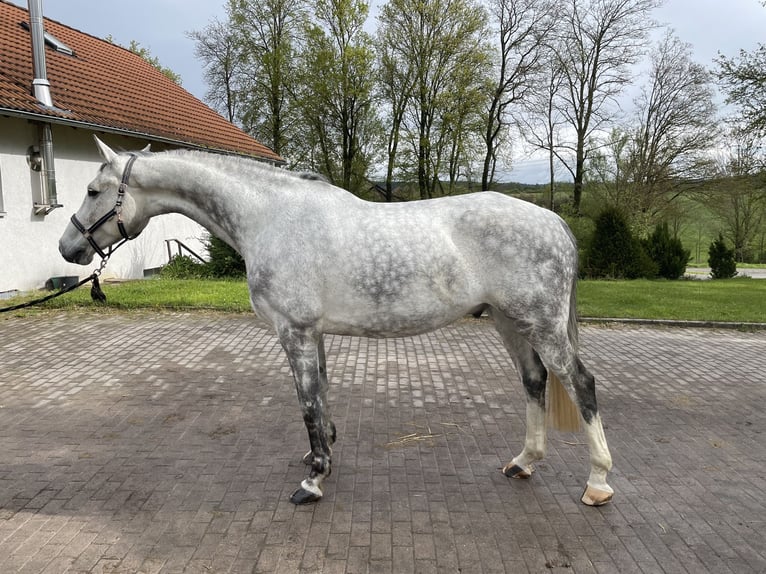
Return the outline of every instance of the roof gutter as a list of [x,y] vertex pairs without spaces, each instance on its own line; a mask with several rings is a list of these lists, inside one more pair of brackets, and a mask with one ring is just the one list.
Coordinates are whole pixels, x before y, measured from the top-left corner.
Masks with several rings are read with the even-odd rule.
[[277,166],[286,165],[286,160],[278,161],[271,158],[220,148],[213,147],[145,132],[116,127],[63,117],[53,116],[42,113],[37,113],[9,108],[0,108],[0,116],[12,117],[34,121],[42,121],[63,126],[128,137],[138,138],[179,147],[224,155],[231,155],[251,158]]
[[[53,103],[46,68],[42,0],[28,0],[28,4],[30,23],[30,33],[32,41],[33,73],[32,89],[35,97],[44,108],[53,108]],[[38,144],[40,161],[31,163],[34,169],[37,164],[41,177],[41,201],[34,203],[35,215],[46,215],[56,208],[62,206],[57,199],[56,180],[54,162],[52,127],[51,122],[41,122],[39,126]]]

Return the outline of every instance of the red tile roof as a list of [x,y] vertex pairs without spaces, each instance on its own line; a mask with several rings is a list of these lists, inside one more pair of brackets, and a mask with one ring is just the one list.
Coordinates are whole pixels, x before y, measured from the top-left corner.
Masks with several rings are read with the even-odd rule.
[[282,163],[282,159],[271,150],[255,140],[169,79],[143,59],[128,50],[49,19],[44,19],[44,30],[74,50],[74,57],[46,47],[46,67],[54,109],[42,107],[32,93],[32,53],[30,32],[21,25],[29,20],[28,11],[5,1],[0,0],[0,114],[45,119],[52,122],[141,137],[182,146],[237,153]]

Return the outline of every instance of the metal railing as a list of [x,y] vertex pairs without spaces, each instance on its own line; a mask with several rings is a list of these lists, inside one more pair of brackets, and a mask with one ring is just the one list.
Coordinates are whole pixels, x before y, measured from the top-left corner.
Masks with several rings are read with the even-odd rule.
[[[186,245],[181,241],[177,239],[165,239],[168,257],[168,262],[176,255],[183,255],[184,251],[198,260],[203,263],[205,263],[205,259],[198,254]],[[176,243],[177,253],[174,254],[172,244]]]

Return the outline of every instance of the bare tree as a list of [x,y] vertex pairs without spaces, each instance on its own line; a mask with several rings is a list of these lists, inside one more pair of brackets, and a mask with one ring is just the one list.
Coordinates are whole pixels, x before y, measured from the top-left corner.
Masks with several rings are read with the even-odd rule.
[[494,180],[498,159],[498,150],[503,141],[502,135],[512,123],[508,108],[524,99],[533,86],[533,77],[538,73],[543,62],[544,45],[555,22],[556,3],[550,0],[490,0],[489,5],[490,14],[496,26],[497,42],[495,67],[487,109],[483,137],[485,147],[481,181],[482,189],[489,189]]
[[237,123],[239,116],[237,86],[237,82],[240,75],[238,44],[236,35],[229,23],[223,23],[214,18],[203,30],[190,32],[186,35],[195,41],[195,56],[202,61],[204,70],[204,78],[207,84],[206,101],[215,109],[220,112],[232,123]]
[[557,98],[563,82],[563,75],[559,67],[549,59],[545,59],[547,63],[533,81],[534,88],[525,97],[522,103],[522,111],[515,116],[515,123],[523,139],[534,148],[545,152],[547,157],[549,181],[548,197],[547,204],[552,211],[555,207],[554,202],[556,179],[556,165],[560,139],[560,133],[566,123],[566,119],[557,105]]
[[649,15],[663,0],[567,0],[567,4],[563,6],[565,27],[558,32],[553,45],[556,63],[563,76],[563,84],[558,105],[574,135],[574,141],[558,154],[571,174],[574,181],[573,205],[575,212],[579,211],[589,150],[587,146],[597,132],[613,120],[609,106],[631,80],[631,66],[637,62],[646,50],[648,32],[656,25]]
[[637,127],[629,149],[630,157],[629,166],[635,200],[634,208],[650,218],[681,194],[682,180],[708,175],[710,165],[709,152],[718,134],[718,130],[711,78],[706,69],[692,60],[691,46],[681,41],[669,30],[652,53],[652,62],[648,86],[644,87],[636,101]]
[[759,233],[763,236],[763,225],[766,220],[766,178],[763,171],[765,162],[762,141],[753,135],[749,127],[738,127],[732,129],[727,138],[728,145],[718,161],[718,176],[698,191],[697,196],[704,205],[716,215],[724,230],[724,235],[733,243],[737,260],[741,262],[750,260],[756,248],[755,243]]

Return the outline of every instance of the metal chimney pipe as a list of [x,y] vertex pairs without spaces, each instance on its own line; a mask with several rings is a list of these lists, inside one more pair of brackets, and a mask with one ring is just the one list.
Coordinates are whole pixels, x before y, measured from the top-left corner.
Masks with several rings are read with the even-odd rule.
[[[44,106],[53,107],[46,67],[45,56],[45,40],[44,33],[42,0],[28,0],[28,4],[30,23],[30,31],[32,40],[33,72],[33,90],[35,98]],[[56,180],[54,162],[52,128],[51,123],[40,123],[38,136],[41,160],[41,182],[42,194],[41,203],[35,203],[35,213],[46,215],[57,207],[61,207],[57,199]]]
[[47,76],[45,57],[45,46],[43,18],[42,0],[28,0],[28,6],[30,22],[30,30],[32,41],[33,69],[33,91],[36,99],[45,106],[52,107],[53,104],[50,92],[50,86]]
[[52,127],[50,123],[40,123],[39,128],[40,154],[42,159],[41,174],[41,179],[43,195],[43,205],[38,206],[45,215],[57,207],[62,207],[58,202],[57,196],[56,177],[54,163]]

